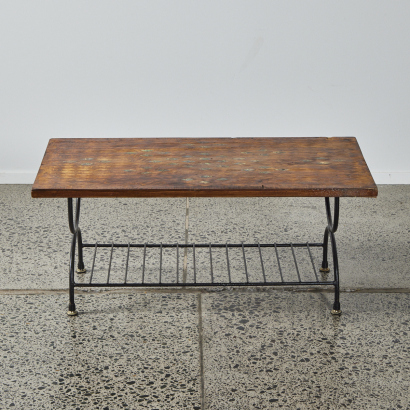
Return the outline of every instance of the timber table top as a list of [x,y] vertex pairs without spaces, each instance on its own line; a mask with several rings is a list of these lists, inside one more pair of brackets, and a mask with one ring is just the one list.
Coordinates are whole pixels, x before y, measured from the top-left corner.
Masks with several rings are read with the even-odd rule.
[[312,197],[377,197],[377,189],[355,137],[309,137],[305,138],[169,138],[50,139],[48,146],[32,189],[32,197],[42,198],[95,197]]

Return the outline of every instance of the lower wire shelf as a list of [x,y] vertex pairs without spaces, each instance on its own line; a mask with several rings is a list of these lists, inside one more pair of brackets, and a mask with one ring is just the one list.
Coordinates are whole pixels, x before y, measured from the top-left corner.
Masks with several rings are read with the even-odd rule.
[[180,244],[176,243],[144,243],[140,244],[98,243],[81,243],[81,249],[89,249],[88,261],[83,257],[89,269],[78,269],[77,273],[88,273],[84,275],[76,275],[82,279],[71,284],[76,287],[203,287],[226,286],[240,287],[253,286],[335,286],[335,280],[327,278],[328,268],[324,272],[316,262],[318,251],[323,252],[323,243],[227,243],[223,244],[201,243]]

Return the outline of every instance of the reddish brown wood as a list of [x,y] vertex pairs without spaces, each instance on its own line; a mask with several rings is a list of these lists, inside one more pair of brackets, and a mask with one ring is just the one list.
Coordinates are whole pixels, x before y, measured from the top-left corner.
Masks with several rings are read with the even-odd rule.
[[32,197],[228,197],[272,196],[341,197],[377,197],[377,189],[355,138],[351,137],[335,137],[331,138],[264,138],[146,139],[51,139],[32,189]]

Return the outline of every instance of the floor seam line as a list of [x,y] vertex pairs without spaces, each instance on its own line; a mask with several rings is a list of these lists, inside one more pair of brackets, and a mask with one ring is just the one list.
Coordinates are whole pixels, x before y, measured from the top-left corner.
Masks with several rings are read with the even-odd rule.
[[[186,287],[174,288],[161,287],[149,288],[142,288],[108,289],[93,291],[79,289],[75,290],[80,294],[107,294],[150,293],[181,293],[217,293],[222,291],[237,292],[245,293],[250,292],[254,293],[267,291],[270,292],[276,291],[302,293],[334,293],[334,289],[284,289],[280,287],[264,287],[261,284],[261,289],[254,288],[250,289],[246,287],[235,288],[227,286],[228,287],[208,288],[210,289]],[[40,289],[0,289],[0,295],[10,295],[14,294],[23,295],[46,294],[64,294],[68,293],[68,289]],[[371,289],[367,288],[363,289],[353,289],[341,290],[340,293],[395,293],[410,293],[410,288],[377,288]]]

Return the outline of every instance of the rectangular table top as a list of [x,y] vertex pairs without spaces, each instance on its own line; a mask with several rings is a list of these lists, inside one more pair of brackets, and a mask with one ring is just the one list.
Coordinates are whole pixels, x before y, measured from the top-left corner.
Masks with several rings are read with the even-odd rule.
[[287,196],[314,197],[377,197],[377,188],[364,159],[356,139],[352,137],[309,137],[303,138],[137,138],[50,139],[48,146],[32,189],[32,197],[181,197],[283,197]]

